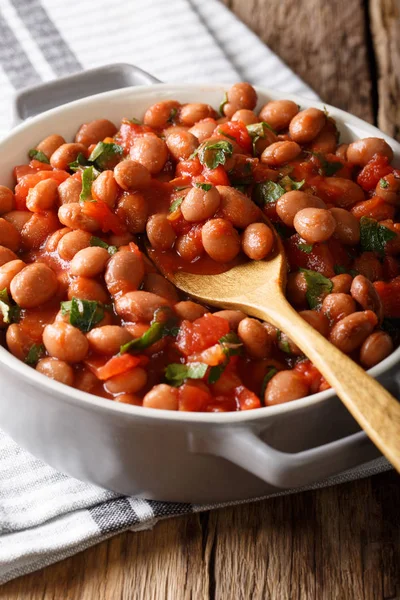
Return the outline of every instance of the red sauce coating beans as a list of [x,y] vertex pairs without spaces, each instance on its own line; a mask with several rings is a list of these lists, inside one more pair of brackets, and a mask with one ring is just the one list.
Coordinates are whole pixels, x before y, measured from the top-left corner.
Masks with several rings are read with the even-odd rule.
[[0,341],[14,356],[56,381],[122,403],[156,409],[213,412],[247,410],[295,400],[328,388],[326,381],[289,337],[272,326],[234,310],[211,310],[179,293],[155,268],[142,251],[145,239],[166,270],[185,269],[199,274],[221,272],[244,260],[267,260],[280,234],[288,260],[287,298],[305,320],[340,349],[368,369],[386,358],[398,344],[400,316],[400,170],[392,166],[393,151],[385,140],[371,137],[342,145],[334,119],[324,110],[300,107],[291,100],[274,100],[260,106],[255,89],[247,83],[237,83],[228,89],[219,109],[197,101],[185,104],[169,98],[148,107],[144,114],[117,124],[101,118],[78,126],[74,139],[65,139],[54,132],[29,150],[30,163],[15,166],[13,188],[0,185]]

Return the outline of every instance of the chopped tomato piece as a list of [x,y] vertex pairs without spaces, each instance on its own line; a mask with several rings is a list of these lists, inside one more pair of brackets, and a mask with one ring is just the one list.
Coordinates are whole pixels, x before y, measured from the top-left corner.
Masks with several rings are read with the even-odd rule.
[[376,154],[362,169],[357,178],[357,183],[366,191],[370,191],[374,189],[381,178],[393,171],[393,167],[389,166],[389,159],[385,156]]
[[41,161],[34,159],[32,159],[29,164],[29,166],[37,171],[46,170],[53,170],[53,168],[50,164],[41,162]]
[[220,344],[216,344],[198,353],[197,353],[190,357],[190,362],[201,362],[206,364],[210,366],[215,366],[225,362],[226,356],[221,345]]
[[235,395],[239,405],[240,410],[250,410],[256,408],[260,408],[261,404],[260,399],[251,391],[243,386],[241,386],[235,389]]
[[212,345],[217,344],[220,338],[229,333],[229,326],[228,321],[220,317],[208,313],[192,323],[185,320],[181,326],[177,338],[176,343],[180,351],[187,356],[189,356],[197,352],[201,352]]
[[312,246],[312,250],[308,253],[303,251],[298,245],[302,243],[302,239],[296,234],[284,241],[287,257],[291,270],[295,270],[300,267],[320,272],[327,277],[333,277],[335,273],[334,269],[335,261],[329,248],[325,243],[316,243]]
[[178,391],[179,405],[179,411],[205,411],[208,404],[213,401],[210,391],[206,388],[205,384],[194,381],[189,381],[180,386]]
[[115,142],[122,146],[125,151],[129,151],[136,137],[142,135],[146,133],[152,133],[153,131],[150,127],[134,123],[128,120],[123,120],[120,129],[118,133],[114,138]]
[[60,184],[71,176],[66,171],[60,170],[49,171],[47,170],[42,170],[35,173],[27,174],[21,178],[15,188],[16,210],[26,210],[26,198],[30,188],[34,187],[39,182],[46,179],[54,179]]
[[279,175],[279,172],[272,169],[263,163],[257,162],[253,167],[252,177],[255,182],[262,182],[270,180],[271,181],[276,181]]
[[213,134],[227,137],[228,139],[232,139],[244,149],[246,153],[252,154],[252,140],[250,135],[246,127],[243,122],[237,121],[228,121],[228,122],[218,125]]
[[380,297],[383,305],[385,317],[392,318],[400,318],[400,276],[390,282],[386,283],[382,281],[377,281],[373,284]]
[[181,178],[194,177],[202,173],[203,168],[197,156],[190,160],[181,161],[177,164],[176,171],[176,176]]
[[305,360],[300,362],[295,365],[294,370],[301,374],[304,378],[306,382],[310,389],[310,393],[314,393],[318,392],[322,381],[322,375],[314,365],[309,360]]
[[221,185],[225,186],[230,184],[229,178],[225,170],[221,164],[214,169],[209,169],[204,167],[202,175],[204,176],[204,180],[208,182],[213,184],[214,186]]
[[359,219],[362,217],[369,217],[379,221],[387,219],[393,219],[395,212],[395,206],[387,203],[381,198],[379,196],[375,196],[370,199],[360,202],[354,205],[351,209],[352,214]]
[[398,260],[392,256],[385,256],[383,260],[383,268],[384,278],[387,280],[394,279],[400,275],[400,265]]
[[206,409],[207,412],[228,412],[237,411],[238,409],[237,401],[234,397],[222,396],[217,396],[212,403],[209,404]]
[[93,218],[99,222],[100,228],[104,233],[110,231],[111,231],[116,235],[120,235],[126,232],[126,227],[120,220],[118,217],[105,202],[101,201],[91,202],[83,202],[82,212],[88,216]]
[[103,359],[92,358],[85,361],[85,363],[90,370],[95,374],[97,378],[103,381],[107,380],[115,376],[126,372],[140,365],[143,366],[148,364],[149,360],[147,357],[139,355],[124,354],[122,355],[117,355],[106,361]]

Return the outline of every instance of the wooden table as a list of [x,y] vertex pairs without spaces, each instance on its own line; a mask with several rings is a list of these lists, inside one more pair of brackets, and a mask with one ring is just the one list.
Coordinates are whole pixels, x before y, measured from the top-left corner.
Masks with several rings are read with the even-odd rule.
[[[392,472],[332,488],[199,515],[168,520],[159,524],[151,531],[123,534],[62,562],[9,583],[0,589],[0,598],[11,600],[252,600],[263,599],[374,600],[400,598],[400,490],[398,477]],[[400,0],[371,0],[369,4],[360,0],[226,0],[226,4],[329,103],[343,108],[379,126],[389,134],[400,139]]]

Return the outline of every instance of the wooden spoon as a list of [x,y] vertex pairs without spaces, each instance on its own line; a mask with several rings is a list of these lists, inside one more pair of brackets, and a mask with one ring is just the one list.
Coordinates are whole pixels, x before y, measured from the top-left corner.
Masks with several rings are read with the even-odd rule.
[[275,231],[276,249],[273,257],[260,261],[249,261],[234,267],[228,271],[218,275],[198,275],[179,271],[172,273],[166,271],[153,253],[149,252],[151,258],[163,274],[179,289],[197,300],[216,307],[241,310],[246,314],[267,321],[286,333],[311,361],[334,389],[344,404],[365,432],[396,469],[400,473],[400,403],[382,386],[359,366],[327,340],[302,318],[285,298],[287,262],[281,240]]

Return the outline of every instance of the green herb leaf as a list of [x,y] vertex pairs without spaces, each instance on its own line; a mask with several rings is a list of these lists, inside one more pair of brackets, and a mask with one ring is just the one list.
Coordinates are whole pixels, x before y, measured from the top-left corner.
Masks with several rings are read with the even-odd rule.
[[115,143],[98,142],[96,146],[93,150],[88,159],[89,163],[93,163],[98,169],[103,170],[113,167],[122,158],[123,154],[123,147]]
[[334,268],[334,270],[335,274],[339,275],[340,274],[346,274],[347,272],[347,270],[343,265],[335,264],[333,268]]
[[189,363],[185,365],[177,363],[173,363],[168,365],[166,369],[165,374],[167,380],[169,384],[175,387],[178,387],[183,384],[186,379],[202,379],[207,371],[208,365],[201,363],[195,363]]
[[69,323],[84,332],[88,332],[104,318],[104,308],[99,302],[79,299],[80,298],[73,297],[71,301],[61,302],[61,307],[62,315],[65,315],[69,314]]
[[184,199],[184,197],[178,197],[178,198],[174,200],[170,206],[169,211],[171,213],[175,212],[181,205]]
[[179,110],[175,107],[173,107],[170,112],[170,114],[167,120],[168,123],[173,124],[175,123],[175,119],[177,115],[178,111]]
[[264,122],[260,122],[252,124],[246,126],[249,134],[252,140],[253,154],[256,157],[256,144],[259,139],[264,139],[266,135],[266,129],[268,129],[274,133],[276,132],[273,129],[268,123]]
[[80,195],[80,201],[92,201],[91,187],[97,176],[94,168],[95,167],[91,166],[84,169],[82,173],[82,189]]
[[28,154],[29,158],[34,159],[46,164],[50,164],[50,162],[47,156],[42,152],[34,148],[32,148],[29,152]]
[[338,161],[328,161],[323,154],[316,152],[311,152],[311,154],[315,156],[319,161],[321,166],[319,170],[319,174],[325,176],[332,176],[343,167],[342,163]]
[[184,186],[178,186],[174,187],[174,191],[181,191],[185,189],[187,189],[192,186],[186,185]]
[[212,184],[207,183],[203,183],[199,182],[201,183],[195,183],[195,186],[201,189],[202,189],[207,192],[208,191],[212,188]]
[[223,110],[226,103],[227,104],[228,103],[228,99],[227,92],[225,92],[222,100],[219,106],[219,112],[222,117],[226,116],[225,115]]
[[226,361],[220,365],[217,365],[210,367],[209,375],[207,380],[208,384],[213,384],[217,382],[219,380],[227,365],[227,361]]
[[6,324],[15,323],[19,322],[21,309],[18,305],[14,304],[10,298],[6,288],[2,289],[4,290],[0,290],[0,312],[2,316],[3,322]]
[[43,344],[33,344],[29,350],[24,362],[29,365],[36,365],[39,360],[45,353],[45,348]]
[[225,164],[226,158],[231,156],[233,153],[233,147],[231,143],[227,141],[222,140],[214,143],[210,142],[203,142],[199,147],[196,152],[201,163],[210,169],[215,169],[217,166]]
[[280,184],[272,181],[264,181],[266,182],[259,183],[255,185],[253,195],[253,199],[255,203],[262,207],[267,204],[276,202],[286,191]]
[[96,236],[92,236],[90,240],[90,246],[94,246],[101,247],[108,250],[109,254],[111,255],[115,254],[118,250],[117,246],[109,245],[100,238]]
[[236,138],[234,136],[230,135],[221,129],[218,129],[218,134],[219,134],[232,140],[236,142]]
[[298,243],[297,246],[302,252],[309,254],[311,253],[313,249],[313,245],[311,244],[302,243]]
[[230,332],[224,336],[219,339],[219,343],[222,347],[223,351],[225,355],[225,359],[223,363],[210,368],[208,379],[208,383],[211,384],[215,383],[221,376],[229,362],[230,357],[241,353],[243,344],[240,338],[234,332]]
[[266,368],[268,369],[268,370],[263,379],[261,390],[261,402],[264,403],[264,398],[265,392],[267,385],[272,378],[277,372],[276,368],[272,366]]
[[292,230],[288,227],[282,223],[278,222],[272,224],[273,225],[275,230],[282,239],[288,239],[292,234]]
[[333,287],[332,281],[321,274],[321,273],[311,270],[301,268],[298,270],[304,274],[307,286],[306,298],[311,309],[317,308],[321,303],[321,297],[327,295],[332,291]]
[[383,178],[382,177],[379,181],[380,188],[385,189],[389,187],[389,182]]
[[136,118],[131,118],[130,121],[132,124],[141,125],[142,125],[142,122]]
[[90,166],[88,161],[82,153],[79,153],[75,161],[69,164],[69,169],[75,172],[79,171],[83,171],[86,167]]
[[361,217],[360,222],[360,242],[362,250],[375,252],[382,256],[384,255],[387,242],[397,237],[397,233],[380,224],[374,219],[367,217]]
[[301,189],[305,182],[305,178],[304,180],[298,182],[292,179],[290,176],[286,175],[279,182],[281,186],[285,188],[286,191],[298,190]]
[[125,344],[120,347],[120,354],[123,354],[127,352],[143,350],[149,347],[159,340],[163,337],[164,325],[160,322],[153,322],[148,330],[140,337],[129,342]]

